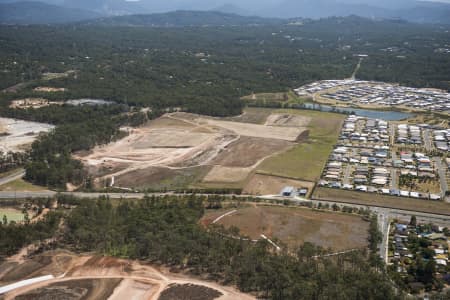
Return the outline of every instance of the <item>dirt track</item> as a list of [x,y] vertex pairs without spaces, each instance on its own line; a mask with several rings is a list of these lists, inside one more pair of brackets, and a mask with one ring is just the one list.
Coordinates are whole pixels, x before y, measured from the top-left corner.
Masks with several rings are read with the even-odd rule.
[[[59,283],[64,283],[73,286],[77,286],[75,280],[88,280],[89,285],[95,290],[89,290],[89,294],[100,295],[105,295],[104,289],[111,284],[90,284],[89,280],[121,279],[120,283],[116,285],[108,299],[144,299],[157,300],[162,292],[171,284],[187,284],[206,287],[217,291],[223,295],[217,299],[223,300],[244,299],[256,299],[253,297],[239,292],[233,288],[221,286],[215,283],[194,279],[184,275],[175,274],[171,273],[164,269],[158,270],[148,265],[142,264],[136,261],[96,256],[80,256],[64,251],[59,251],[42,254],[46,257],[51,257],[51,261],[46,260],[47,264],[28,273],[24,272],[21,279],[34,277],[38,274],[49,274],[60,277],[51,280],[20,288],[6,294],[5,300],[12,299],[16,296],[34,292],[34,296],[45,293],[45,287]],[[32,260],[43,260],[38,257]],[[22,263],[22,264],[31,262],[28,260]],[[3,275],[0,280],[2,282]],[[85,281],[82,285],[86,285]],[[65,258],[63,261],[61,257]]]

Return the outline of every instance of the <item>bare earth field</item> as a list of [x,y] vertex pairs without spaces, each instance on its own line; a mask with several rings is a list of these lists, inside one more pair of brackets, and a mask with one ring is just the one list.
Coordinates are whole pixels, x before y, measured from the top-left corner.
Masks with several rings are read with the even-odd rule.
[[[239,209],[234,213],[221,218],[216,224],[220,224],[226,227],[235,226],[240,229],[240,233],[253,239],[261,239],[260,235],[263,234],[272,239],[277,239],[288,245],[288,247],[293,248],[305,242],[310,242],[325,248],[330,248],[336,251],[367,247],[368,228],[369,224],[358,216],[349,215],[338,213],[327,212],[301,208],[293,208],[273,206],[254,206]],[[202,222],[204,224],[209,224],[219,216],[227,212],[225,211],[218,212],[214,211],[206,214]]]
[[107,278],[105,279],[84,279],[60,282],[54,283],[44,287],[36,289],[21,295],[19,295],[14,299],[19,300],[42,300],[63,299],[74,300],[78,299],[95,300],[107,300],[116,287],[122,280],[118,278]]
[[33,141],[38,137],[39,133],[43,132],[47,132],[51,130],[54,126],[48,124],[24,121],[7,118],[0,118],[0,151],[5,152],[19,152],[23,151],[30,146]]
[[175,169],[156,167],[150,167],[146,169],[139,169],[122,175],[115,178],[116,185],[123,187],[132,187],[140,189],[162,190],[163,189],[182,189],[199,181],[208,173],[211,168],[210,166],[198,166],[200,167],[195,167],[179,169]]
[[311,119],[312,118],[298,115],[287,114],[283,114],[277,113],[279,114],[271,114],[267,119],[265,125],[268,126],[272,126],[293,127],[304,127],[308,125],[310,123]]
[[225,120],[246,123],[261,124],[265,124],[267,118],[273,111],[273,109],[267,108],[248,107],[250,108],[246,108],[242,114],[238,116],[226,118],[223,119]]
[[282,189],[287,186],[291,186],[297,188],[308,188],[309,192],[311,192],[315,184],[314,182],[310,182],[280,177],[261,174],[257,173],[253,175],[244,188],[243,192],[244,194],[261,195],[275,195],[279,194]]
[[208,183],[212,182],[219,183],[227,183],[231,182],[232,183],[241,182],[245,180],[251,171],[251,168],[228,167],[218,166],[214,166],[208,174],[203,178],[203,182]]
[[230,167],[250,167],[256,164],[261,160],[275,153],[282,152],[296,144],[291,142],[272,139],[249,137],[241,137],[240,139],[232,143],[226,147],[210,162],[215,165],[220,165]]
[[[279,124],[273,126],[220,120],[216,118],[208,118],[186,113],[171,113],[138,128],[127,128],[129,136],[110,144],[95,148],[91,151],[83,153],[76,153],[75,158],[82,160],[91,174],[96,177],[97,186],[102,186],[106,181],[113,182],[115,187],[140,188],[185,188],[196,186],[195,183],[215,183],[217,187],[221,187],[221,183],[243,183],[256,167],[267,158],[285,151],[296,145],[298,140],[304,137],[307,132],[304,127],[310,120],[302,116],[284,114],[269,118],[270,122]],[[176,183],[170,182],[173,177]]]
[[295,127],[288,127],[286,128],[278,126],[270,126],[235,122],[216,120],[200,118],[199,121],[204,122],[209,125],[227,129],[238,134],[238,135],[264,138],[268,138],[284,140],[289,141],[296,141],[301,133],[305,131],[305,128]]
[[[53,279],[20,287],[1,296],[6,300],[13,299],[41,299],[46,300],[55,299],[84,300],[111,299],[115,300],[124,299],[148,300],[169,299],[211,299],[228,300],[241,299],[246,300],[255,299],[254,297],[241,293],[232,287],[227,287],[214,283],[192,278],[181,274],[173,274],[163,268],[160,270],[136,261],[98,256],[85,256],[77,255],[67,251],[57,250],[39,255],[31,259],[23,259],[11,258],[0,265],[0,286],[17,282],[29,278],[46,275],[54,275]],[[181,298],[172,298],[179,295]],[[14,273],[13,277],[9,273]]]

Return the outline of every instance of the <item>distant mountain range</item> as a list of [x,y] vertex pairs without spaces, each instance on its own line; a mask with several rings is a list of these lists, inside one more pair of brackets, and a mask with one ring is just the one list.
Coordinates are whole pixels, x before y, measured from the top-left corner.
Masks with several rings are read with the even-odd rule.
[[64,7],[38,2],[20,2],[16,3],[0,3],[0,24],[20,24],[24,25],[29,24],[48,24],[67,23],[99,18],[101,14],[91,11]]
[[229,26],[244,25],[267,24],[279,24],[286,23],[286,20],[280,19],[249,16],[242,16],[235,14],[225,13],[213,11],[175,11],[173,12],[154,14],[130,15],[120,16],[96,19],[88,22],[90,24],[108,26],[159,26],[171,27],[192,26]]
[[[167,0],[163,1],[139,0],[39,0],[43,2],[22,2],[18,0],[0,0],[0,23],[15,24],[42,24],[65,23],[102,18],[95,23],[108,24],[120,24],[140,26],[153,25],[159,25],[163,26],[170,24],[175,26],[196,25],[221,25],[225,24],[234,25],[273,22],[273,18],[321,18],[333,16],[345,16],[354,15],[377,19],[402,19],[410,22],[425,23],[443,23],[450,24],[450,4],[426,1],[404,0],[277,0],[267,1],[247,0],[236,4],[238,0]],[[214,11],[229,14],[227,15],[200,14],[195,15],[194,11]],[[230,14],[245,16],[257,16],[246,21]],[[140,15],[133,18],[116,16],[136,15]],[[196,16],[204,19],[194,20]],[[221,1],[233,1],[229,3]]]
[[420,1],[394,1],[390,4],[384,0],[376,1],[324,0],[285,0],[285,1],[270,9],[270,11],[264,10],[260,11],[259,15],[287,18],[295,17],[314,18],[321,18],[333,16],[344,16],[355,15],[368,18],[378,18],[382,19],[391,18],[396,18],[418,23],[450,23],[450,4],[434,2]]

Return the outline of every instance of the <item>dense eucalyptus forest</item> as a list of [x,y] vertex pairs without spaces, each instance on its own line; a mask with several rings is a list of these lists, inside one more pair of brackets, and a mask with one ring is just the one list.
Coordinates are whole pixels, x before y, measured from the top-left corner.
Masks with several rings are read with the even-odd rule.
[[[192,112],[220,116],[239,114],[244,104],[238,99],[253,92],[267,92],[284,91],[315,80],[345,78],[350,76],[359,59],[354,55],[363,54],[370,55],[363,61],[358,78],[396,82],[416,86],[430,86],[448,89],[450,85],[447,77],[450,71],[450,55],[437,51],[448,46],[448,28],[432,25],[420,25],[390,21],[373,21],[356,17],[310,21],[300,25],[280,25],[197,27],[125,27],[84,25],[36,26],[0,26],[0,90],[22,82],[28,83],[14,93],[2,93],[0,99],[4,106],[11,99],[29,96],[42,96],[51,100],[60,100],[84,97],[108,99],[131,105],[149,106],[157,108],[180,107]],[[34,86],[47,84],[68,89],[63,93],[45,94],[33,91]],[[63,77],[47,81],[41,75],[47,72],[63,72],[74,71]]]

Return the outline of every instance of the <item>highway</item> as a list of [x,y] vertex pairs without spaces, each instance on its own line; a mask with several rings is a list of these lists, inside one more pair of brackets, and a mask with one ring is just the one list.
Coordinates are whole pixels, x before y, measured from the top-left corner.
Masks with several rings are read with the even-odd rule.
[[[418,222],[425,223],[433,223],[440,226],[450,227],[450,215],[425,213],[407,210],[395,209],[366,205],[356,204],[352,204],[350,199],[348,203],[325,200],[309,199],[298,197],[282,197],[278,195],[255,196],[249,195],[222,195],[226,197],[234,197],[243,198],[252,197],[269,200],[289,200],[295,203],[309,202],[315,205],[322,204],[331,206],[335,204],[342,208],[343,206],[352,207],[358,209],[369,209],[378,216],[378,222],[379,228],[383,235],[382,241],[379,246],[380,252],[380,257],[387,263],[388,243],[390,222],[395,219],[409,221],[412,215],[416,216]],[[80,198],[86,198],[95,199],[101,196],[107,196],[112,199],[141,199],[146,195],[153,196],[175,195],[180,196],[185,194],[165,193],[153,193],[149,194],[139,193],[95,193],[73,192],[63,192],[59,194],[74,196]],[[54,191],[28,192],[20,191],[0,191],[0,199],[12,199],[17,198],[21,199],[28,198],[43,198],[56,196],[58,193]],[[198,195],[209,196],[209,194],[196,194]]]
[[[79,198],[97,199],[101,196],[107,196],[112,199],[142,199],[146,195],[150,196],[155,195],[153,196],[175,195],[180,196],[186,194],[178,194],[169,192],[165,193],[110,193],[94,192],[90,193],[84,192],[60,192],[52,191],[46,190],[48,191],[35,191],[31,192],[27,191],[0,191],[0,199],[10,199],[41,198],[53,197],[58,194],[72,196]],[[225,194],[222,196],[229,197],[240,197],[238,198],[255,197],[251,195],[239,195]],[[208,196],[212,194],[195,194],[201,196]]]

